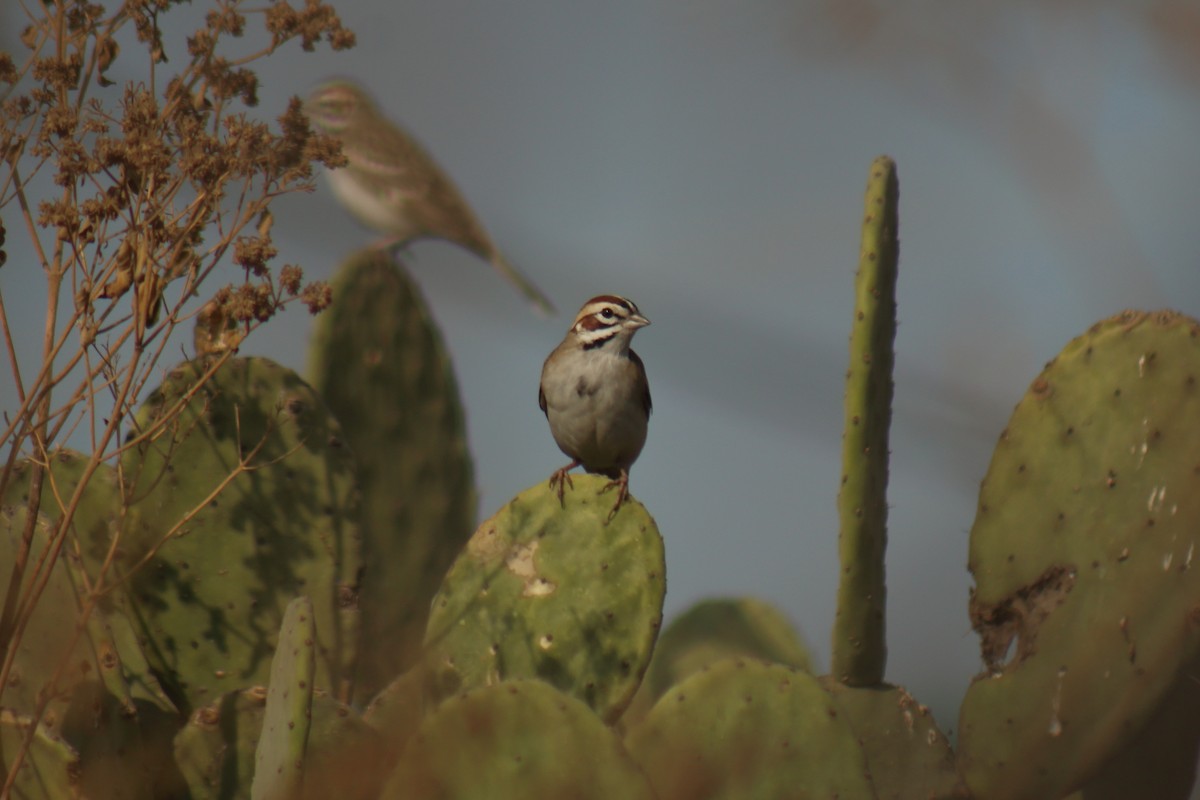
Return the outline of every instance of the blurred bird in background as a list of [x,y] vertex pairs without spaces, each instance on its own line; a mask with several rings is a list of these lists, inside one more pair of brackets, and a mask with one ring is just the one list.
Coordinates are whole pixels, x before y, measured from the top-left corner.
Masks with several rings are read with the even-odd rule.
[[451,179],[410,135],[384,116],[362,87],[347,80],[334,80],[318,86],[307,99],[304,109],[317,128],[341,141],[348,165],[329,172],[330,184],[341,203],[364,224],[388,236],[387,246],[399,247],[420,238],[437,238],[459,245],[491,263],[494,268],[544,314],[554,314],[554,307],[545,295],[504,258]]

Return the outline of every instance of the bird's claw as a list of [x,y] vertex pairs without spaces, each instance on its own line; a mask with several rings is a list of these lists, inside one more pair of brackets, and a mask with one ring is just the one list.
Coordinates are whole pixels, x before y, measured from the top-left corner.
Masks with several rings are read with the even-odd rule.
[[572,478],[568,471],[579,465],[578,461],[572,463],[557,470],[552,474],[549,480],[549,489],[554,490],[557,486],[557,495],[563,508],[565,508],[565,499],[564,495],[566,486],[569,484],[573,492],[574,487]]
[[629,479],[627,471],[621,470],[619,477],[607,483],[599,492],[602,494],[614,488],[617,488],[617,498],[606,519],[606,524],[612,520],[629,494],[628,489],[628,483]]

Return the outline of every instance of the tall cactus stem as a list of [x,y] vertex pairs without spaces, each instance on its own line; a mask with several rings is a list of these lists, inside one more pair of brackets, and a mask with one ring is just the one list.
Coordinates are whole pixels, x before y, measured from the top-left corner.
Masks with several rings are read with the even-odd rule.
[[855,281],[855,307],[844,403],[843,470],[838,501],[840,522],[839,553],[841,567],[837,614],[833,635],[832,674],[844,684],[868,687],[882,682],[886,662],[885,611],[886,490],[888,475],[888,436],[891,414],[896,309],[895,292],[898,258],[898,184],[894,160],[882,155],[872,163],[867,187],[859,264]]

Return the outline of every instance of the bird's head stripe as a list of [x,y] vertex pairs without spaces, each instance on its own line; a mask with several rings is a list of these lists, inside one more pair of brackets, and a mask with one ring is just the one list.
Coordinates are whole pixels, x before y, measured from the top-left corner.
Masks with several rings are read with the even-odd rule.
[[578,331],[587,330],[594,330],[612,326],[638,312],[636,307],[632,302],[620,297],[612,295],[602,295],[591,299],[581,308],[574,321],[573,328]]
[[607,303],[621,307],[632,313],[636,313],[636,308],[631,301],[619,296],[613,295],[600,295],[592,298],[584,305],[589,306],[595,304]]

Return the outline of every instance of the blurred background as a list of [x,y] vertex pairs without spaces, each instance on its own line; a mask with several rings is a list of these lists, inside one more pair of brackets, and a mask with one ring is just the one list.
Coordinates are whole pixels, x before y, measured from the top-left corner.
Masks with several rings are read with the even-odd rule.
[[[359,45],[349,52],[304,54],[294,45],[258,65],[261,115],[274,119],[292,96],[335,74],[355,77],[427,146],[457,182],[501,247],[559,306],[557,318],[539,319],[484,263],[446,243],[418,243],[405,256],[444,331],[465,399],[483,517],[563,463],[535,401],[541,365],[584,300],[600,292],[630,296],[654,323],[634,341],[648,368],[655,405],[647,446],[632,472],[632,491],[653,513],[667,541],[669,618],[700,597],[745,593],[775,602],[789,614],[827,666],[837,578],[835,501],[840,471],[841,398],[864,187],[870,160],[884,152],[897,160],[900,179],[901,268],[890,496],[888,677],[931,706],[943,730],[956,728],[958,701],[981,664],[966,613],[970,577],[964,568],[978,485],[1008,414],[1045,361],[1096,320],[1128,307],[1200,313],[1195,187],[1200,179],[1200,8],[1185,2],[790,2],[715,0],[609,0],[605,3],[334,0]],[[277,264],[299,262],[310,278],[329,277],[343,256],[377,239],[340,208],[323,181],[314,194],[285,197],[275,205]],[[17,330],[41,331],[44,284],[13,217],[0,287]],[[241,349],[303,371],[312,319],[297,306],[246,342]],[[201,0],[160,18],[178,46],[211,6]],[[23,15],[15,2],[0,10],[0,48],[16,54]],[[120,59],[109,76],[121,82],[144,71],[144,54]],[[33,364],[41,335],[30,335],[20,358]],[[12,387],[0,384],[0,410],[16,408]]]

